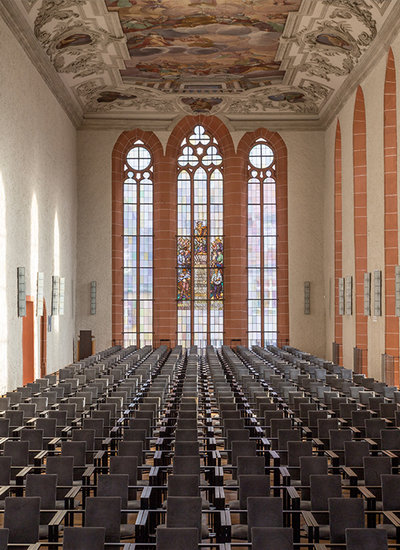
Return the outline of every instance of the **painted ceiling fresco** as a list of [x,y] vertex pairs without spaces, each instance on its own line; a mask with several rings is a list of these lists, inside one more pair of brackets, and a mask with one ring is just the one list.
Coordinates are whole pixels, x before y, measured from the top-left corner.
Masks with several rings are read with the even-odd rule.
[[346,79],[376,42],[380,32],[384,35],[390,25],[400,24],[400,0],[7,0],[9,15],[15,19],[17,30],[29,43],[29,47],[44,53],[50,70],[55,72],[71,110],[76,110],[80,118],[138,118],[156,121],[173,120],[185,113],[223,114],[230,120],[262,120],[277,114],[293,119],[317,119],[335,95],[345,88]]
[[121,72],[123,79],[128,78],[156,80],[162,79],[183,81],[189,78],[199,78],[206,81],[221,78],[228,80],[266,80],[284,75],[275,59],[280,37],[284,29],[288,12],[298,11],[301,0],[106,0],[107,8],[111,11],[117,11],[126,37],[128,50],[131,58],[126,64],[126,70]]

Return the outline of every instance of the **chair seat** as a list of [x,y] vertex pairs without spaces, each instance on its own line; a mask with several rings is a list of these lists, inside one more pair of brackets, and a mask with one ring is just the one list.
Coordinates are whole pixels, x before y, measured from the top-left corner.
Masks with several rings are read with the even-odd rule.
[[127,524],[121,524],[120,529],[120,535],[121,539],[124,538],[131,538],[134,536],[135,530],[135,525]]
[[290,482],[291,486],[301,486],[301,480],[290,479],[292,480]]
[[243,524],[233,524],[231,527],[231,535],[233,539],[248,540],[248,526]]
[[307,511],[311,510],[311,501],[307,500],[301,500],[300,507],[301,510]]
[[396,528],[394,525],[390,524],[381,524],[376,526],[379,529],[384,529],[387,533],[388,539],[396,539]]
[[128,511],[129,510],[140,510],[140,500],[129,500],[127,504]]
[[233,510],[239,510],[240,508],[240,501],[238,500],[233,500],[228,503],[229,508]]
[[233,486],[237,487],[238,483],[238,481],[234,479],[229,479],[224,482],[225,487],[226,486]]
[[137,481],[137,485],[140,486],[149,486],[149,480],[147,479],[141,479]]
[[319,528],[319,535],[320,539],[330,539],[330,529],[329,525],[320,525]]
[[[48,539],[48,525],[39,525],[39,538],[43,540],[44,539]],[[60,533],[63,529],[63,525],[59,525],[58,528],[58,529]]]

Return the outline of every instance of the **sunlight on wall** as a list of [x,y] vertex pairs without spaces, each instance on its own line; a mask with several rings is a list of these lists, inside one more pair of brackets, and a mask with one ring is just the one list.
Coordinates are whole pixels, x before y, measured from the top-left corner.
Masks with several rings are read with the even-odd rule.
[[[53,239],[54,241],[53,264],[53,275],[60,276],[60,242],[59,227],[58,214],[56,211],[54,221],[54,235]],[[59,330],[59,316],[57,315],[52,318],[53,326],[53,331],[58,334]]]
[[6,200],[4,187],[2,179],[2,175],[0,172],[0,394],[7,392],[8,372],[8,330],[7,307],[7,279],[6,268],[7,264],[6,249]]
[[36,317],[37,295],[37,273],[39,269],[39,221],[38,204],[36,194],[34,193],[32,198],[31,209],[31,232],[30,255],[30,294],[34,300],[34,368],[35,377],[40,377],[39,367],[40,333],[39,326],[40,318]]

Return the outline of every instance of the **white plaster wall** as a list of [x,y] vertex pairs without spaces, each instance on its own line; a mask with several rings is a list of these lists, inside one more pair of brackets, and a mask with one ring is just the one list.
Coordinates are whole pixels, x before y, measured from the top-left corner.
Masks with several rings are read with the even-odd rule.
[[[381,355],[385,350],[385,324],[384,281],[385,277],[384,234],[384,145],[383,136],[384,114],[384,86],[388,49],[375,64],[372,69],[360,83],[364,94],[366,113],[367,137],[367,192],[368,240],[368,271],[382,270],[382,317],[373,317],[373,298],[372,302],[372,314],[368,321],[368,352],[369,374],[380,380],[381,374]],[[342,151],[343,260],[343,276],[354,275],[353,149],[353,118],[355,95],[355,91],[342,108],[338,116],[341,125]],[[325,289],[334,276],[334,158],[336,118],[328,128],[325,135],[326,151],[326,179],[324,205],[325,211],[324,226],[325,276]],[[344,366],[351,368],[353,363],[352,350],[355,343],[355,316],[343,316],[343,342]],[[326,307],[326,332],[327,354],[330,358],[330,344],[334,339],[334,312]],[[400,36],[391,45],[395,58],[397,73],[397,83],[398,107],[400,104],[399,76],[400,50]]]
[[[110,346],[112,337],[112,182],[111,178],[112,150],[121,132],[117,130],[80,130],[78,134],[78,156],[79,178],[78,201],[78,242],[76,331],[83,330],[92,330],[92,334],[96,339],[96,349],[100,350]],[[97,281],[97,306],[95,315],[90,315],[90,281]]]
[[[17,266],[26,266],[26,292],[36,299],[36,271],[44,271],[44,293],[49,314],[51,305],[51,275],[65,276],[66,285],[65,298],[65,315],[53,319],[52,332],[48,333],[47,372],[52,372],[73,360],[75,260],[76,240],[76,131],[61,107],[25,54],[4,22],[0,20],[0,116],[2,130],[0,137],[0,365],[0,394],[6,389],[12,389],[22,383],[22,319],[17,317]],[[39,317],[35,318],[36,375],[39,375]],[[55,250],[55,220],[57,216],[58,221],[59,247]]]
[[[294,132],[286,131],[281,134],[288,148],[289,236],[289,288],[290,310],[290,339],[292,344],[315,354],[324,355],[325,347],[323,268],[323,240],[322,235],[324,164],[324,153],[323,132]],[[91,329],[96,339],[97,350],[111,345],[112,331],[112,263],[111,259],[112,245],[111,237],[112,217],[111,161],[113,148],[122,130],[97,130],[83,129],[78,132],[79,199],[78,220],[77,308],[76,330]],[[303,286],[305,281],[311,281],[311,315],[304,315]],[[90,315],[90,283],[93,279],[97,281],[97,315]],[[170,136],[163,132],[157,134],[164,147]]]
[[[325,302],[328,298],[325,293],[323,276],[324,268],[322,227],[323,216],[324,156],[324,134],[320,132],[285,131],[280,133],[288,148],[288,218],[289,254],[289,311],[290,343],[294,346],[320,356],[325,356]],[[311,315],[304,315],[304,281],[311,281]]]

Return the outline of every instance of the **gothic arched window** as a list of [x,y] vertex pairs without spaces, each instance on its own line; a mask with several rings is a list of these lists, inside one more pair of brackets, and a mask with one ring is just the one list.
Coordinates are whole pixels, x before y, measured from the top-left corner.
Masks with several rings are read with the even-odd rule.
[[218,143],[215,138],[208,134],[203,126],[198,125],[194,129],[191,136],[182,140],[178,163],[177,200],[178,219],[177,224],[177,297],[178,317],[177,338],[178,344],[188,347],[194,344],[203,349],[208,344],[220,347],[223,343],[223,307],[224,287],[223,264],[223,165]]
[[125,159],[124,170],[123,204],[124,208],[124,322],[123,330],[124,336],[124,345],[134,345],[141,346],[153,344],[153,161],[149,150],[141,140],[136,140],[127,154]]
[[277,245],[275,155],[264,138],[259,138],[250,150],[248,161],[248,303],[248,346],[259,345],[277,344]]

